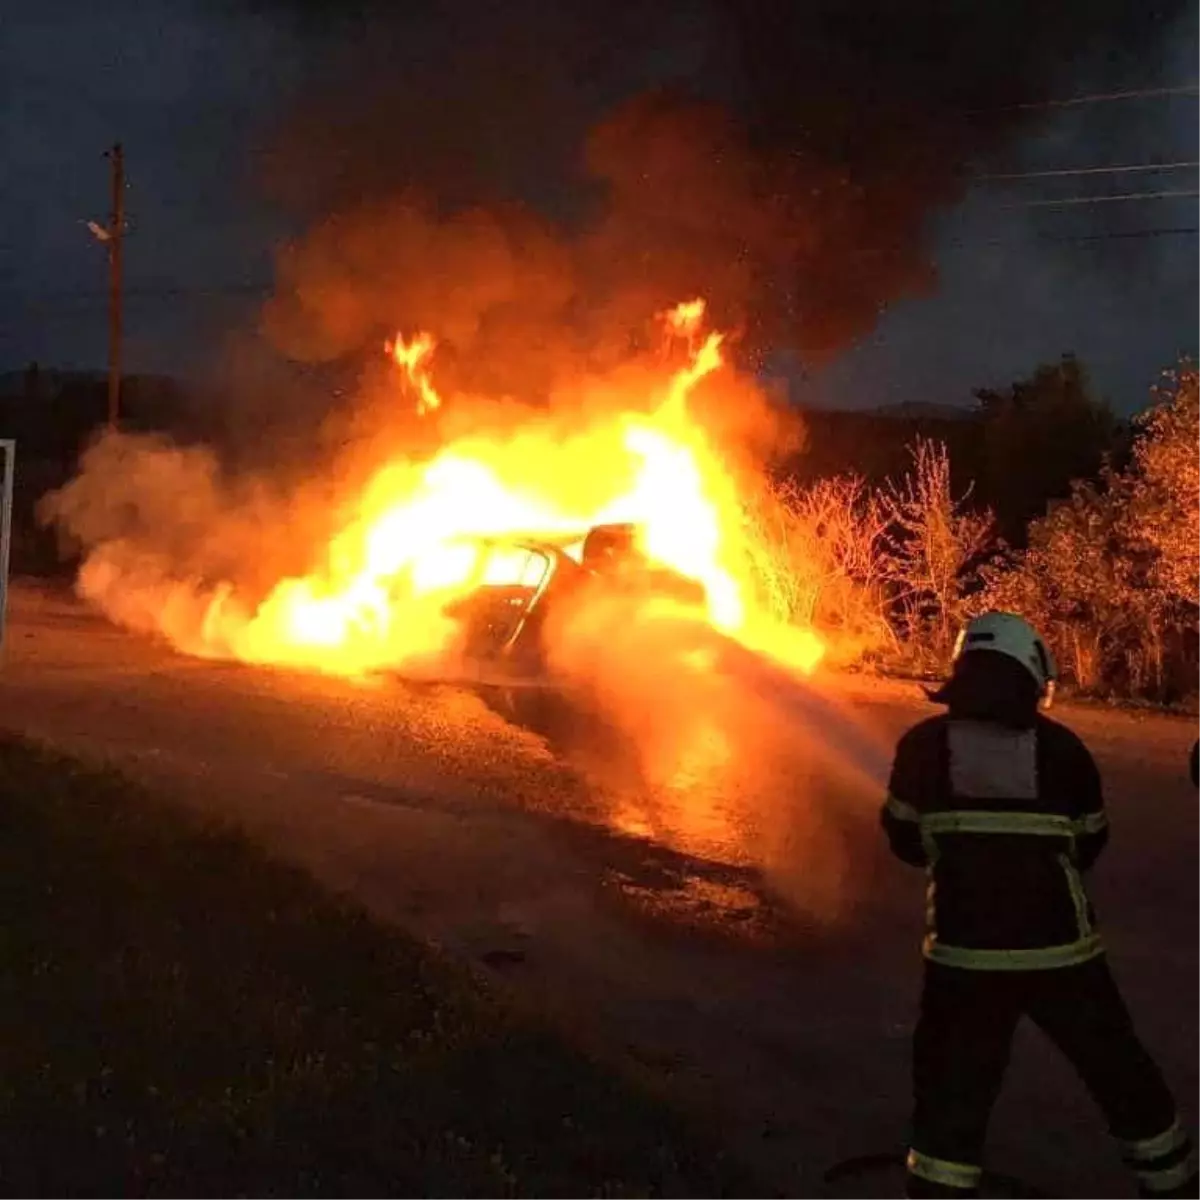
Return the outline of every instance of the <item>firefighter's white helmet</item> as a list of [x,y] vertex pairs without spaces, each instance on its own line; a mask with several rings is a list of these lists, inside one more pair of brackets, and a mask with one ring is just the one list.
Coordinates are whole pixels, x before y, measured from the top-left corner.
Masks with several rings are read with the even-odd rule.
[[1037,631],[1023,618],[1013,613],[989,612],[970,620],[960,633],[954,649],[954,661],[972,651],[987,651],[1006,655],[1018,661],[1034,678],[1042,695],[1051,694],[1057,675],[1057,668],[1052,654]]

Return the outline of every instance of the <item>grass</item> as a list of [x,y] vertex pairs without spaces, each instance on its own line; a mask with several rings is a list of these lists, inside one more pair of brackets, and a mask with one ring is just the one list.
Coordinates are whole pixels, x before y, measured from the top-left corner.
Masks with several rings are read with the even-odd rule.
[[685,1120],[633,1076],[589,1058],[534,1021],[508,1012],[475,979],[422,945],[324,893],[306,875],[274,862],[237,834],[205,828],[113,773],[96,771],[19,740],[0,736],[0,1179],[5,1195],[284,1195],[577,1196],[760,1194],[739,1170],[702,1144]]

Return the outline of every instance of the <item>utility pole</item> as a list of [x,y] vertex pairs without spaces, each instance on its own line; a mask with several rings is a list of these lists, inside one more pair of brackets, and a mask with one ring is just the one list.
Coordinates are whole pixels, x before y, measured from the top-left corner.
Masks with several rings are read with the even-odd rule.
[[124,222],[124,166],[122,144],[116,143],[105,155],[110,159],[112,170],[112,206],[108,242],[110,277],[110,310],[108,388],[108,425],[115,430],[119,422],[121,373],[122,309],[122,253]]

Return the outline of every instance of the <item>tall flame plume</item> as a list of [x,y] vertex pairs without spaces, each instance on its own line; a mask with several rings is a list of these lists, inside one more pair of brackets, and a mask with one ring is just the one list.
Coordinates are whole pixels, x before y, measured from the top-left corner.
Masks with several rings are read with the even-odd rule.
[[[482,432],[460,436],[422,459],[398,455],[372,474],[350,504],[346,518],[307,573],[282,578],[260,598],[233,580],[204,590],[159,577],[154,585],[101,546],[84,562],[80,589],[127,623],[152,624],[188,653],[310,668],[351,676],[434,663],[453,644],[454,626],[445,609],[477,583],[474,538],[509,535],[552,535],[569,541],[597,523],[632,523],[639,531],[639,550],[649,562],[695,582],[704,598],[695,618],[722,634],[790,666],[811,671],[823,655],[822,643],[814,631],[781,624],[770,617],[751,583],[749,537],[738,474],[692,409],[697,386],[726,370],[721,332],[704,332],[704,301],[696,298],[662,315],[669,348],[682,364],[647,383],[650,393],[607,408],[606,416],[580,421],[569,435],[536,420],[502,435]],[[405,392],[423,420],[438,421],[448,409],[432,378],[436,341],[423,332],[407,340],[399,335],[385,347]]]

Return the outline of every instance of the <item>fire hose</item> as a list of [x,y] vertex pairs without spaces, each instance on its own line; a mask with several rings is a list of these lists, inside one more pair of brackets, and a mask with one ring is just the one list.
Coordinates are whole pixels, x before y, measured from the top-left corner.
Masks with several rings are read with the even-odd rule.
[[[906,1150],[889,1150],[851,1157],[835,1163],[823,1173],[822,1180],[828,1186],[849,1182],[873,1174],[897,1169],[901,1171],[905,1170]],[[1011,1197],[1015,1200],[1050,1200],[1049,1194],[1011,1175],[984,1169],[980,1191],[989,1194]]]

